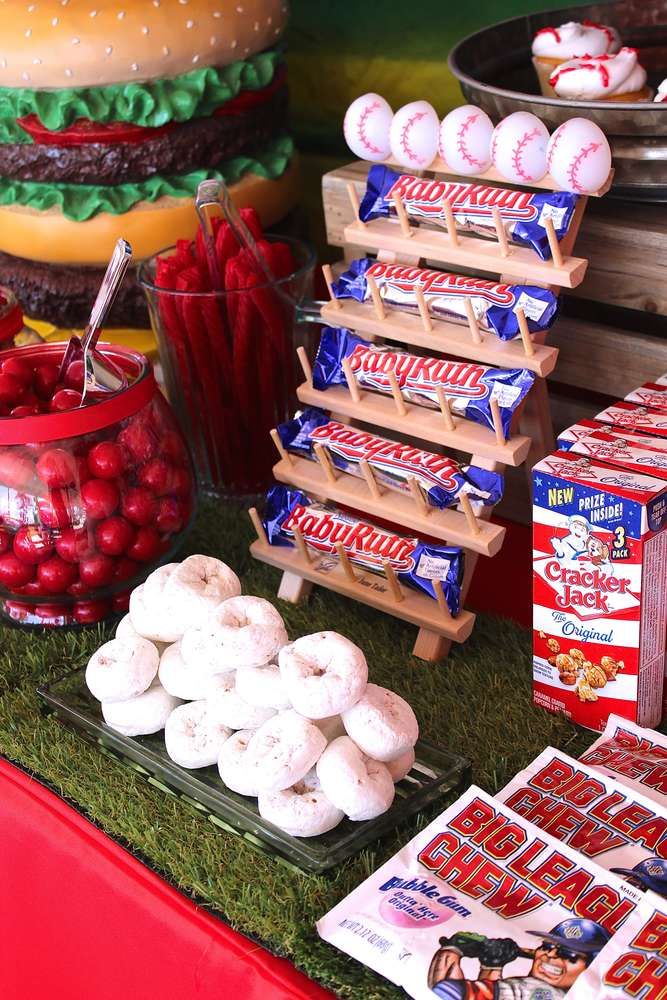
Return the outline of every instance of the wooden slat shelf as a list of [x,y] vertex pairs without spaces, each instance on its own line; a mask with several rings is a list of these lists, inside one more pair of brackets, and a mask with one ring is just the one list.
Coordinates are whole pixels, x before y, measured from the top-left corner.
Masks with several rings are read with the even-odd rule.
[[326,587],[331,590],[407,621],[429,632],[455,642],[463,642],[471,635],[476,615],[463,609],[455,619],[441,611],[436,600],[401,585],[402,601],[397,601],[387,581],[382,575],[370,573],[354,566],[355,583],[349,580],[336,556],[324,555],[313,552],[310,561],[306,561],[297,549],[271,545],[259,539],[251,545],[250,552],[254,558],[280,569],[285,573]]
[[457,266],[473,270],[494,273],[530,281],[543,285],[575,288],[583,279],[589,262],[582,258],[564,256],[561,268],[549,261],[541,261],[532,249],[510,245],[506,257],[502,254],[500,245],[494,241],[468,236],[458,231],[458,245],[453,245],[446,232],[414,227],[411,236],[403,235],[399,223],[394,219],[379,218],[365,223],[357,221],[346,226],[343,234],[345,243],[372,252],[390,252],[398,256],[433,261],[440,265]]
[[406,416],[399,414],[392,398],[361,390],[361,401],[356,404],[347,388],[336,386],[323,391],[316,390],[309,382],[304,382],[297,390],[298,399],[304,404],[317,407],[376,426],[413,436],[423,441],[442,445],[512,466],[520,465],[525,459],[531,444],[530,438],[520,435],[514,435],[503,445],[497,443],[493,431],[471,421],[454,416],[455,430],[448,430],[441,414],[437,411],[414,405],[406,401]]
[[350,328],[370,338],[378,337],[503,368],[525,368],[544,378],[554,370],[558,356],[558,348],[534,343],[534,355],[527,355],[520,337],[510,341],[503,341],[493,333],[481,333],[481,343],[475,344],[468,327],[437,319],[432,316],[432,332],[425,332],[419,315],[394,309],[384,304],[387,314],[385,319],[378,319],[370,304],[348,299],[339,299],[340,307],[334,302],[326,303],[322,309],[322,319],[330,325]]
[[373,498],[364,479],[336,470],[336,482],[330,482],[319,463],[291,455],[276,464],[273,470],[274,479],[303,489],[308,495],[330,500],[361,511],[372,517],[377,517],[402,526],[420,535],[428,535],[486,556],[494,556],[502,546],[506,528],[477,518],[477,532],[472,531],[463,513],[453,509],[440,510],[429,506],[427,514],[420,511],[411,495],[380,487],[384,492],[379,499]]

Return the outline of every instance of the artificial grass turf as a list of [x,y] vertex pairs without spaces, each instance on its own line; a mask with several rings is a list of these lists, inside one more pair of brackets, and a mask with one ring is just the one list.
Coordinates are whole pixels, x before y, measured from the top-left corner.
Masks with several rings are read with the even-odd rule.
[[[150,786],[129,769],[99,752],[41,712],[35,686],[86,663],[88,656],[113,630],[107,626],[81,632],[24,632],[0,626],[0,752],[46,780],[112,836],[123,842],[188,895],[203,903],[238,930],[258,940],[340,996],[378,1000],[405,995],[400,990],[319,940],[313,927],[316,920],[407,841],[433,814],[416,819],[325,876],[304,876],[256,852],[238,838],[218,830],[177,799]],[[306,606],[280,605],[291,637],[331,627],[348,635],[365,650],[372,681],[395,689],[415,707],[423,736],[472,760],[474,781],[492,794],[548,744],[554,744],[577,756],[594,738],[562,719],[531,707],[530,633],[505,620],[480,615],[471,639],[441,664],[425,664],[410,657],[415,628],[318,588]],[[246,514],[232,504],[205,504],[186,548],[190,552],[205,552],[230,562],[243,581],[244,591],[274,600],[280,573],[251,559],[247,548],[252,535]]]

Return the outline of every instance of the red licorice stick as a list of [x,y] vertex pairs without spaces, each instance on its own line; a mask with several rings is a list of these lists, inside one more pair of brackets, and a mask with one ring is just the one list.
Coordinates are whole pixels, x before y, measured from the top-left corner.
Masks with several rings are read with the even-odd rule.
[[158,258],[156,270],[156,285],[166,290],[164,294],[158,293],[158,306],[162,328],[169,343],[169,349],[175,362],[169,366],[175,368],[174,375],[179,378],[182,386],[188,421],[193,428],[197,426],[197,408],[194,401],[191,379],[192,367],[190,361],[186,335],[177,306],[177,297],[169,293],[176,289],[178,270],[172,257],[169,258]]

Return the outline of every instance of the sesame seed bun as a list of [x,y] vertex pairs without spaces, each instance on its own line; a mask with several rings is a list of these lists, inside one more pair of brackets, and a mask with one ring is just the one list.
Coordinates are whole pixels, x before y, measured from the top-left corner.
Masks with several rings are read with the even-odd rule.
[[284,29],[288,8],[284,0],[88,0],[4,0],[0,5],[0,86],[48,90],[70,87],[102,86],[114,83],[146,81],[172,77],[200,68],[226,65],[275,44]]

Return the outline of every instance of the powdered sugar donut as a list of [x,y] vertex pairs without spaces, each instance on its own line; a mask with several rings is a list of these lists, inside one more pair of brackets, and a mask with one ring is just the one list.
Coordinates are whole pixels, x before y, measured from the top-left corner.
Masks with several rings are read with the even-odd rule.
[[279,667],[275,664],[268,664],[260,667],[240,667],[236,673],[236,693],[249,704],[263,708],[269,708],[279,711],[287,709],[292,705],[282,678]]
[[293,706],[301,714],[310,719],[324,718],[341,713],[355,704],[362,695],[367,685],[368,669],[365,657],[361,649],[344,636],[332,631],[324,631],[303,637],[281,649],[279,655],[280,670]]
[[167,577],[162,593],[165,614],[172,615],[181,628],[179,639],[187,627],[204,624],[211,612],[222,602],[241,593],[241,583],[231,568],[221,561],[207,555],[193,555],[181,562]]
[[345,139],[350,150],[361,159],[378,162],[388,158],[390,151],[389,135],[393,112],[386,100],[378,94],[368,93],[357,98],[348,108],[344,117],[343,130]]
[[[114,637],[120,639],[131,639],[139,636],[131,621],[130,615],[126,614],[118,623],[115,630]],[[160,657],[169,644],[155,640],[150,640],[155,646]]]
[[160,658],[158,674],[160,681],[166,690],[174,696],[187,701],[196,701],[207,697],[209,693],[210,679],[208,675],[190,667],[186,666],[181,654],[181,640],[167,647]]
[[154,681],[149,689],[136,697],[123,701],[102,703],[102,714],[107,725],[124,735],[130,737],[153,734],[163,729],[172,711],[180,704],[180,700],[168,694],[158,681]]
[[209,690],[207,701],[211,715],[221,723],[233,729],[257,729],[274,716],[276,712],[273,708],[259,707],[248,703],[239,695],[236,689],[236,674],[228,672],[218,675],[209,681]]
[[330,802],[323,791],[315,770],[313,769],[290,788],[275,792],[259,792],[258,805],[260,815],[292,836],[301,837],[308,837],[320,835],[332,829],[340,823],[344,817],[344,813]]
[[410,748],[398,757],[392,760],[384,762],[391,775],[395,784],[405,778],[412,768],[415,762],[416,757],[414,748]]
[[288,788],[303,778],[318,760],[326,745],[326,738],[315,725],[292,710],[288,710],[275,716],[259,728],[251,740],[244,761],[252,775],[251,780],[260,791],[276,791]]
[[171,643],[181,638],[182,634],[181,626],[178,620],[169,616],[165,613],[160,601],[149,603],[145,597],[145,583],[135,588],[130,595],[129,604],[129,617],[131,625],[139,635],[153,642]]
[[167,581],[179,564],[176,562],[171,562],[158,567],[148,575],[144,583],[144,593],[146,601],[153,605],[160,599]]
[[141,694],[150,686],[158,671],[159,657],[155,645],[143,638],[139,636],[128,639],[113,639],[99,647],[92,655],[87,665],[85,677],[87,686],[93,695],[100,701],[123,701]]
[[199,700],[176,707],[167,719],[165,726],[165,746],[168,754],[174,762],[185,768],[192,769],[213,765],[217,763],[222,745],[232,734],[232,730],[222,725],[210,715],[206,701]]
[[337,715],[315,720],[312,720],[324,735],[329,743],[340,736],[347,734],[340,715]]
[[223,783],[231,790],[241,795],[257,797],[259,790],[255,783],[255,772],[247,766],[246,761],[248,746],[255,733],[255,730],[241,730],[236,732],[224,742],[221,748],[218,760],[218,770]]
[[363,752],[382,762],[394,760],[413,747],[418,738],[419,732],[417,720],[411,707],[405,700],[391,690],[369,683],[363,696],[351,709],[341,714],[347,733]]
[[269,662],[287,641],[287,635],[283,621],[279,613],[268,601],[258,597],[238,596],[222,602],[208,617],[202,625],[187,630],[183,639],[183,656],[187,664],[206,664],[216,672],[243,666],[261,666]]
[[352,820],[357,821],[372,819],[387,811],[393,801],[395,794],[394,783],[386,765],[369,757],[346,735],[333,740],[324,751],[317,764],[316,771],[323,790],[329,800]]

